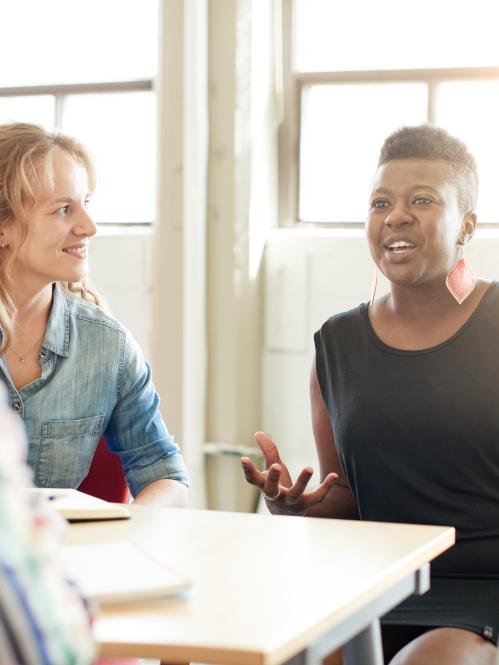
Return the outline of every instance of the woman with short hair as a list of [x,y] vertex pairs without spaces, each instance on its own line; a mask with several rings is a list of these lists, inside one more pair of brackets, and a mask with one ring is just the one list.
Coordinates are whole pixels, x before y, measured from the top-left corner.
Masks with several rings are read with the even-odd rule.
[[322,482],[312,493],[305,490],[313,469],[305,468],[293,483],[273,441],[261,432],[256,437],[266,459],[266,471],[259,472],[248,458],[241,460],[248,481],[262,490],[271,513],[456,526],[457,544],[433,562],[431,589],[425,595],[411,597],[382,619],[385,656],[394,665],[443,665],[492,665],[499,631],[499,357],[499,283],[474,278],[463,253],[476,228],[477,169],[464,143],[433,126],[403,127],[385,140],[372,186],[366,229],[370,251],[377,268],[390,282],[390,293],[330,318],[315,335],[316,358],[311,371],[312,418]]

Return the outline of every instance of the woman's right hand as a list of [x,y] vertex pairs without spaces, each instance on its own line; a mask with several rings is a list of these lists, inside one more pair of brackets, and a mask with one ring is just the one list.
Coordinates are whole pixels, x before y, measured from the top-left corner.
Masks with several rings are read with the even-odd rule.
[[303,515],[313,506],[323,501],[338,477],[336,473],[329,473],[320,485],[314,490],[310,492],[305,492],[308,483],[313,473],[313,469],[309,467],[303,468],[294,485],[288,470],[281,460],[277,446],[269,436],[262,432],[256,432],[255,438],[265,458],[266,471],[259,471],[248,457],[242,457],[241,462],[247,482],[259,488],[262,492],[270,512],[274,514],[297,515]]

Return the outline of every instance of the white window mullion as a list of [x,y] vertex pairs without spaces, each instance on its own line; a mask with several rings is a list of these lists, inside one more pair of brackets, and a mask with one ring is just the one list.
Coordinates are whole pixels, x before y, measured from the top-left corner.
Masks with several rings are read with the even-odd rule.
[[428,97],[427,101],[428,115],[428,124],[435,124],[436,112],[436,102],[437,94],[438,82],[433,80],[428,80]]
[[65,104],[66,94],[58,94],[54,96],[55,100],[54,113],[54,128],[57,130],[62,130],[63,128],[64,102]]

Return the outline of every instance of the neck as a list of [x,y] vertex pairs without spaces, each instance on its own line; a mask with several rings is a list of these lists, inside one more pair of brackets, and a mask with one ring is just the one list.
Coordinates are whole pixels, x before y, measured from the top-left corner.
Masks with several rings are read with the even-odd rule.
[[13,318],[15,325],[21,327],[25,328],[37,321],[47,322],[52,302],[52,283],[40,290],[30,292],[15,290],[12,294],[15,310]]
[[408,286],[402,286],[392,283],[390,293],[385,302],[386,309],[392,314],[407,320],[414,319],[420,322],[426,320],[439,319],[459,307],[457,303],[447,288],[444,279],[437,282],[418,287]]

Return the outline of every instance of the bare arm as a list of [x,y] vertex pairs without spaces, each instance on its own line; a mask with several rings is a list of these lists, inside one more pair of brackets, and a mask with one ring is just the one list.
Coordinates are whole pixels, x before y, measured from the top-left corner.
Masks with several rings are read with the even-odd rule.
[[312,423],[316,447],[319,460],[321,482],[331,473],[335,473],[338,477],[321,503],[317,503],[307,511],[306,516],[346,519],[359,519],[358,512],[355,499],[342,470],[335,442],[329,415],[323,400],[317,377],[315,361],[313,361],[310,377],[310,392]]
[[187,503],[187,490],[186,486],[176,480],[168,479],[161,479],[151,483],[138,493],[133,502],[140,505],[151,505],[169,507],[186,507]]

